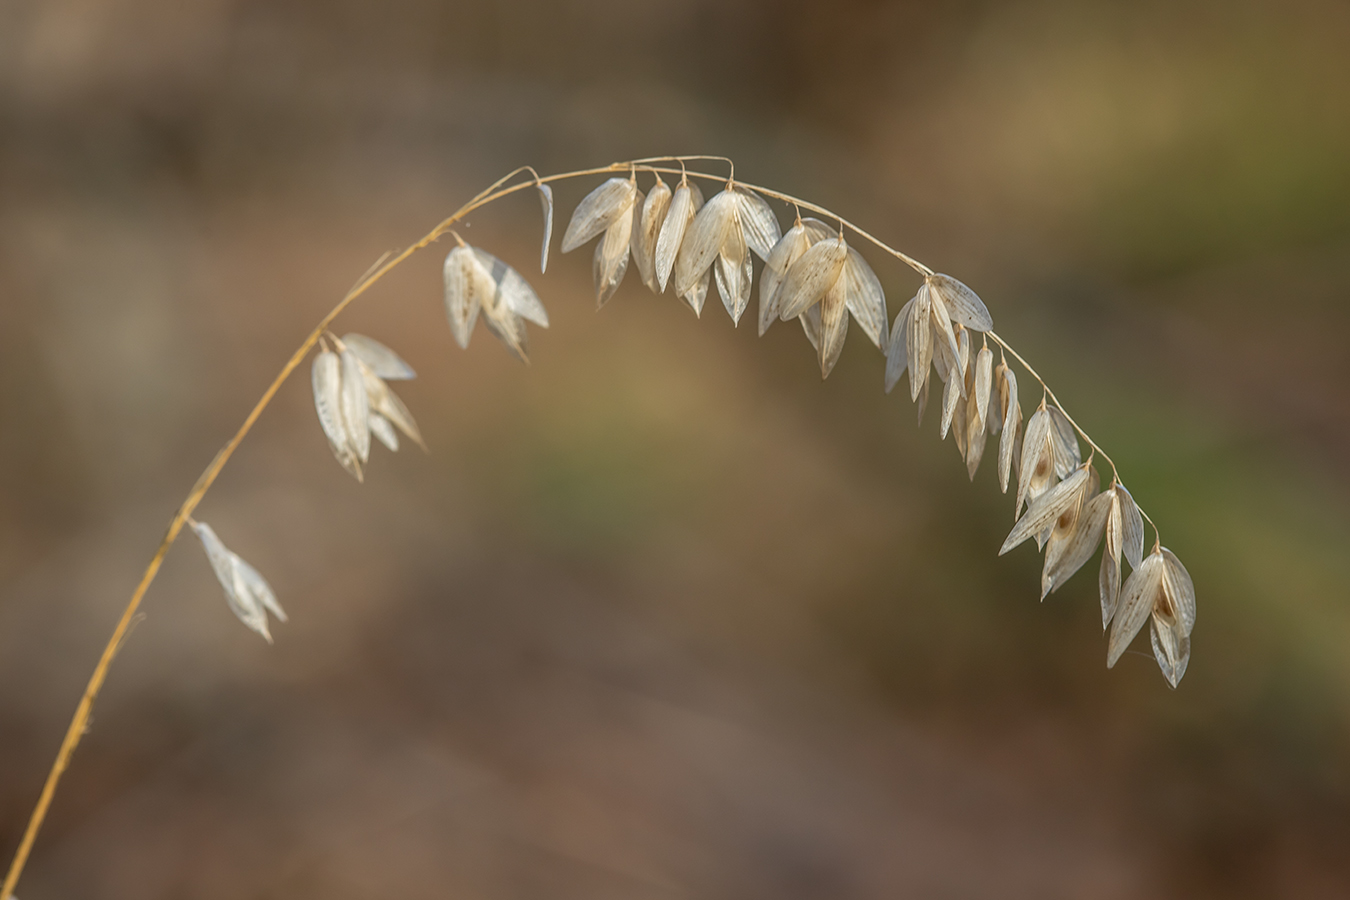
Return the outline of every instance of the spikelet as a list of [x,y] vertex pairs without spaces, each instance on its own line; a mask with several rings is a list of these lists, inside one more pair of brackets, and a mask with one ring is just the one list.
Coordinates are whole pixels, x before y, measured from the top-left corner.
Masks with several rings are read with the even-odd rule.
[[529,321],[542,327],[549,327],[547,314],[538,296],[518,272],[486,251],[467,245],[455,234],[458,245],[447,256],[444,268],[444,299],[453,334],[461,348],[467,348],[474,324],[481,315],[487,328],[502,341],[516,357],[528,363],[525,321]]
[[673,192],[657,174],[655,184],[639,208],[635,203],[636,220],[632,233],[632,256],[642,282],[654,293],[660,294],[662,289],[657,277],[656,258],[657,246],[661,229],[665,221],[671,204]]
[[541,182],[537,184],[539,193],[544,224],[540,262],[541,274],[546,272],[554,220],[554,203],[552,190],[549,185]]
[[1131,495],[1118,481],[1109,491],[1110,499],[1105,528],[1105,544],[1099,576],[1099,581],[1104,631],[1115,615],[1119,596],[1121,572],[1120,563],[1122,551],[1130,562],[1132,568],[1138,568],[1142,560],[1143,534],[1143,523],[1141,514]]
[[371,434],[392,451],[397,451],[399,442],[394,427],[402,432],[425,450],[427,449],[415,421],[405,405],[384,381],[388,378],[405,379],[416,377],[413,369],[391,350],[373,339],[358,334],[347,334],[340,340],[354,353],[360,365],[360,374],[367,400],[367,423]]
[[1189,637],[1195,621],[1195,593],[1189,573],[1171,551],[1155,545],[1155,549],[1130,575],[1121,591],[1119,605],[1111,627],[1107,660],[1108,668],[1113,667],[1145,622],[1151,618],[1151,640],[1157,661],[1166,679],[1175,688],[1184,674],[1189,660],[1190,646]]
[[202,522],[192,522],[191,526],[199,538],[216,576],[224,591],[228,606],[240,621],[272,643],[268,622],[269,612],[281,622],[287,622],[287,617],[266,580],[248,563],[224,546],[210,526]]
[[719,293],[728,312],[737,325],[749,301],[751,282],[750,252],[766,260],[781,237],[780,227],[771,209],[761,197],[729,181],[725,189],[712,197],[697,213],[684,231],[675,259],[672,272],[677,294],[686,296],[715,264]]
[[347,416],[344,409],[344,398],[349,394],[343,390],[343,368],[339,355],[325,348],[316,356],[312,365],[311,376],[316,412],[332,452],[340,464],[359,481],[363,480],[361,462],[349,430]]
[[950,320],[972,330],[983,332],[993,331],[992,318],[981,299],[969,288],[958,280],[944,274],[937,274],[930,277],[928,281],[942,302],[944,310]]
[[631,249],[634,220],[641,212],[644,195],[637,189],[635,169],[628,178],[611,178],[587,195],[574,211],[561,245],[562,252],[567,253],[603,233],[603,239],[597,244],[593,259],[593,272],[598,308],[603,307],[617,289],[625,274]]
[[1007,493],[1010,472],[1019,468],[1021,456],[1021,444],[1018,440],[1022,424],[1022,414],[1018,399],[1016,376],[1004,361],[1000,363],[997,373],[1001,417],[999,460],[999,478],[1001,491]]
[[[660,293],[665,291],[688,227],[704,204],[703,196],[697,185],[689,182],[686,176],[682,176],[680,185],[675,189],[660,227],[655,249],[654,265]],[[695,309],[696,314],[701,310],[701,301]],[[677,290],[681,297],[686,296]]]

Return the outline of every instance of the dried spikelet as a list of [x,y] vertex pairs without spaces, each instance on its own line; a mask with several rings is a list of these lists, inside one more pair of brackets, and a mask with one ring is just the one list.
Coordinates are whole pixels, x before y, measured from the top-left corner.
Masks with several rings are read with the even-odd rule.
[[1048,412],[1052,427],[1050,432],[1052,457],[1056,476],[1062,478],[1081,463],[1081,455],[1076,430],[1065,414],[1055,406],[1049,406]]
[[907,360],[910,377],[911,399],[916,400],[928,381],[928,376],[933,356],[932,316],[931,311],[932,301],[929,286],[925,281],[908,306],[910,314],[905,327]]
[[1100,543],[1110,504],[1110,493],[1098,494],[1092,479],[1080,492],[1080,501],[1072,510],[1072,514],[1063,514],[1056,522],[1046,546],[1042,578],[1042,601],[1048,593],[1055,591],[1084,565]]
[[758,324],[760,337],[764,335],[774,320],[779,318],[781,295],[780,288],[789,270],[812,245],[813,240],[804,221],[799,216],[793,226],[786,231],[771,250],[761,274]]
[[552,188],[548,185],[543,183],[537,183],[539,193],[544,222],[540,262],[541,274],[546,272],[554,218],[554,204]]
[[272,589],[260,573],[236,554],[224,546],[210,526],[202,522],[193,522],[191,526],[199,538],[219,582],[224,590],[228,606],[239,620],[271,643],[267,613],[271,612],[280,622],[287,622],[287,617],[277,600]]
[[[697,186],[688,182],[687,177],[682,176],[680,185],[674,191],[667,211],[661,224],[655,248],[655,270],[660,292],[664,292],[689,225],[704,205],[702,193]],[[695,311],[701,310],[701,300]],[[677,294],[684,295],[677,289]]]
[[378,413],[372,412],[369,417],[369,425],[372,436],[392,452],[397,452],[400,445],[398,436],[388,419]]
[[967,397],[965,401],[965,457],[969,476],[972,481],[983,457],[988,435],[988,422],[991,410],[989,399],[992,383],[992,355],[986,347],[977,356],[976,363],[969,367],[967,374]]
[[975,331],[986,332],[992,331],[993,327],[992,318],[981,299],[969,288],[958,280],[943,274],[937,274],[930,277],[929,282],[941,299],[951,320]]
[[1028,421],[1022,447],[1015,514],[1020,513],[1024,501],[1031,504],[1048,489],[1056,477],[1056,470],[1051,433],[1053,426],[1044,399]]
[[1099,581],[1104,629],[1108,626],[1116,611],[1119,596],[1121,571],[1120,562],[1122,551],[1135,570],[1141,564],[1143,541],[1143,523],[1141,514],[1132,497],[1122,484],[1115,482],[1109,492],[1111,499],[1105,527],[1105,546],[1099,576]]
[[1029,504],[1028,509],[1016,523],[999,551],[1000,556],[1005,554],[1029,538],[1039,535],[1051,527],[1062,514],[1081,499],[1080,493],[1083,486],[1089,479],[1088,466],[1079,468],[1067,478],[1045,492]]
[[753,275],[752,258],[742,228],[730,228],[714,261],[713,269],[717,286],[725,307],[736,326],[748,305]]
[[779,315],[785,321],[800,315],[813,305],[818,303],[840,277],[849,249],[842,236],[816,242],[790,266],[779,290]]
[[756,193],[739,185],[730,185],[728,189],[735,193],[738,217],[742,227],[745,241],[752,252],[762,260],[767,260],[768,256],[781,237],[781,228],[776,217],[768,203]]
[[343,411],[342,366],[339,355],[326,349],[317,354],[312,365],[311,376],[316,412],[332,452],[341,465],[360,482],[363,478],[360,461],[349,439]]
[[734,195],[724,190],[713,196],[696,214],[686,230],[675,260],[673,271],[674,284],[677,294],[684,295],[694,287],[699,279],[710,269],[736,219],[736,200]]
[[1121,548],[1132,568],[1137,568],[1142,560],[1144,533],[1142,514],[1129,491],[1122,484],[1117,484],[1115,488],[1119,499],[1122,516],[1122,527]]
[[627,178],[613,176],[588,194],[575,209],[562,241],[561,247],[562,253],[568,253],[609,229],[613,224],[629,214],[637,193],[635,175]]
[[719,292],[733,321],[738,323],[749,301],[751,263],[748,251],[766,259],[782,235],[771,210],[762,198],[729,182],[727,188],[710,199],[694,217],[686,230],[675,260],[673,274],[677,293],[684,297],[705,273],[716,261]]
[[635,214],[640,211],[644,199],[642,193],[634,189],[630,203],[623,214],[616,217],[596,245],[593,256],[593,276],[598,310],[614,295],[627,270],[630,253]]
[[[562,253],[570,252],[603,232],[604,238],[597,244],[593,258],[593,272],[598,308],[602,307],[618,288],[626,271],[636,219],[640,217],[644,197],[636,185],[636,171],[627,178],[610,178],[586,196],[574,211],[561,245]],[[524,359],[523,342],[518,349],[509,338],[502,338]],[[500,330],[511,332],[510,323],[498,321]]]
[[447,256],[444,265],[444,301],[453,337],[462,349],[467,349],[476,322],[483,304],[495,294],[495,286],[489,273],[483,267],[470,247],[460,242]]
[[1190,652],[1190,636],[1195,620],[1195,599],[1193,582],[1178,558],[1168,548],[1160,548],[1163,559],[1165,593],[1160,602],[1154,604],[1150,622],[1150,636],[1155,658],[1172,688],[1177,687],[1187,668]]
[[349,350],[343,350],[340,355],[341,373],[340,396],[340,409],[349,447],[363,466],[368,461],[370,446],[368,415],[369,407],[359,359]]
[[467,349],[473,326],[481,312],[486,326],[522,361],[528,361],[525,321],[530,321],[542,327],[548,327],[547,314],[538,296],[518,272],[488,252],[465,244],[455,235],[460,244],[448,254],[445,266],[445,302],[453,333],[459,346]]
[[709,268],[691,289],[679,295],[681,300],[695,312],[696,316],[701,316],[701,312],[705,304],[706,298],[709,291],[712,279],[712,272]]
[[958,402],[963,399],[963,376],[954,368],[945,370],[943,402],[940,431],[942,439],[946,438],[954,418]]
[[1163,559],[1160,553],[1154,552],[1133,571],[1121,590],[1120,600],[1111,626],[1107,660],[1108,669],[1113,667],[1150,615],[1158,595],[1164,591],[1164,572]]
[[962,396],[957,399],[950,429],[956,449],[963,461],[968,461],[969,414],[970,406],[966,397]]
[[817,306],[820,318],[820,341],[817,350],[822,379],[827,378],[840,357],[847,333],[849,316],[847,298],[847,282],[840,277],[826,292]]
[[879,279],[868,263],[855,248],[849,247],[848,254],[841,277],[844,283],[846,305],[851,315],[874,345],[883,351],[888,341],[888,327],[885,295]]
[[362,361],[361,372],[369,409],[368,425],[372,434],[394,452],[399,448],[396,434],[391,441],[387,437],[394,434],[388,427],[396,427],[425,450],[427,449],[414,419],[401,400],[376,373]]
[[962,376],[961,387],[963,396],[969,396],[968,378],[970,371],[971,356],[970,333],[965,327],[954,323],[953,330],[957,339],[959,370]]
[[415,371],[395,352],[380,342],[361,334],[349,333],[341,337],[342,344],[349,349],[369,368],[372,373],[385,380],[410,380],[416,377]]
[[986,343],[977,355],[973,383],[974,398],[978,411],[978,417],[981,422],[987,421],[992,387],[993,355]]
[[819,304],[822,329],[823,347],[819,340],[812,341],[819,353],[823,377],[827,376],[838,358],[847,330],[846,314],[851,314],[879,349],[887,336],[884,293],[874,272],[854,249],[849,247],[843,237],[817,235],[807,222],[823,229],[823,223],[799,220],[771,251],[761,282],[761,335],[775,313],[784,320],[802,316]]
[[657,277],[656,256],[659,235],[671,204],[673,192],[657,174],[655,184],[640,207],[640,212],[632,234],[632,255],[642,281],[654,293],[660,293],[662,289]]
[[915,301],[911,299],[900,310],[891,329],[887,352],[887,363],[885,371],[885,392],[890,393],[908,367],[908,354],[907,331],[912,307]]
[[1010,472],[1014,469],[1019,468],[1021,444],[1018,440],[1022,422],[1022,416],[1017,393],[1017,383],[1015,375],[1005,362],[1001,362],[997,374],[999,389],[1000,410],[1002,418],[1000,428],[1001,434],[999,456],[999,478],[1001,491],[1007,493]]
[[957,361],[963,379],[966,366],[961,354],[957,336],[945,304],[937,291],[930,286],[929,293],[931,299],[930,306],[930,313],[934,338],[935,343],[942,344],[945,340],[945,346],[950,355],[950,359]]

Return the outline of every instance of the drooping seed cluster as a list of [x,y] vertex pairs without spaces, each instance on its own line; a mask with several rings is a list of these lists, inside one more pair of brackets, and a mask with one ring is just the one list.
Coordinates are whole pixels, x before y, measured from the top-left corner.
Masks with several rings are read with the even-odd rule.
[[[889,393],[906,373],[921,423],[935,377],[941,391],[940,436],[951,435],[973,481],[989,439],[997,436],[999,489],[1005,492],[1016,476],[1015,525],[999,551],[1001,556],[1031,538],[1044,553],[1041,599],[1055,591],[1086,563],[1104,542],[1099,575],[1103,628],[1109,628],[1107,667],[1113,666],[1148,620],[1155,659],[1174,688],[1184,674],[1195,615],[1194,587],[1184,567],[1155,537],[1152,553],[1144,558],[1144,515],[1119,480],[1112,463],[1112,482],[1104,492],[1093,464],[1097,447],[1058,406],[1041,380],[1044,396],[1024,426],[1016,376],[1005,357],[1011,350],[994,332],[991,314],[975,291],[949,276],[911,262],[924,278],[890,325],[882,282],[845,236],[846,227],[798,214],[786,232],[762,195],[729,178],[709,201],[683,171],[673,189],[653,170],[654,183],[645,193],[639,187],[637,165],[593,189],[575,209],[560,243],[564,254],[595,240],[592,269],[598,308],[614,296],[632,261],[641,282],[656,295],[669,291],[699,315],[713,284],[735,324],[747,311],[753,291],[754,256],[762,260],[757,328],[762,336],[774,321],[797,320],[814,349],[823,379],[839,360],[851,318],[886,358],[884,388]],[[316,412],[336,460],[360,481],[373,436],[397,450],[397,430],[423,444],[411,415],[384,381],[413,377],[412,369],[387,347],[361,335],[332,338],[316,357],[312,369]],[[444,302],[455,342],[466,349],[478,319],[521,361],[528,361],[526,322],[548,327],[548,317],[541,300],[519,272],[453,233],[456,243],[444,262]],[[251,627],[266,635],[265,607],[284,620],[269,589],[241,559],[233,568],[215,563],[227,553],[206,526],[197,526],[234,610]],[[544,217],[540,270],[546,270],[553,225],[553,190],[535,176]],[[1080,433],[1095,450],[1084,462],[1079,444]],[[1122,586],[1121,555],[1132,570]]]

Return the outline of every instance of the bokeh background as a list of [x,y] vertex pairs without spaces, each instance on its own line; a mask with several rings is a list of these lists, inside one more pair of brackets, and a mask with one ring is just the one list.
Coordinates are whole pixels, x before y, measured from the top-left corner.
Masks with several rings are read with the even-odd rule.
[[[661,153],[726,153],[743,177],[823,203],[982,293],[1000,331],[1034,362],[1100,444],[1193,574],[1200,603],[1192,665],[1179,691],[1170,691],[1143,643],[1108,673],[1092,564],[1042,605],[1034,550],[994,556],[1013,515],[988,465],[972,483],[931,415],[918,429],[909,398],[881,393],[883,359],[857,333],[826,384],[798,328],[734,329],[714,299],[702,318],[629,282],[595,314],[587,248],[536,274],[539,208],[528,193],[473,216],[464,233],[531,277],[553,318],[525,368],[480,329],[467,353],[453,347],[439,299],[440,246],[400,267],[341,321],[397,348],[421,373],[401,390],[433,452],[376,453],[362,487],[333,462],[314,418],[305,371],[286,385],[198,513],[273,582],[292,618],[269,647],[235,621],[191,536],[173,550],[118,661],[18,892],[24,897],[922,898],[1309,898],[1350,896],[1350,352],[1350,7],[1330,0],[922,2],[340,2],[0,1],[0,849],[7,863],[87,675],[173,509],[306,331],[381,252],[410,243],[479,188],[520,163],[553,172]],[[895,312],[917,286],[912,274],[873,255]],[[559,186],[559,229],[590,182]]]

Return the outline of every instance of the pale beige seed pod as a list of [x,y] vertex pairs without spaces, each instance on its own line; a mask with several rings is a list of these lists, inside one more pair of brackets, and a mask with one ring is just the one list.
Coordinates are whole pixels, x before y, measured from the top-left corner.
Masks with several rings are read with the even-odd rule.
[[402,401],[388,386],[363,360],[362,373],[369,409],[368,421],[371,433],[391,450],[398,451],[398,442],[396,434],[392,441],[385,438],[393,431],[384,431],[391,426],[395,427],[419,445],[425,452],[427,448],[414,419]]
[[949,316],[946,306],[938,292],[930,287],[930,314],[932,322],[934,341],[940,343],[945,342],[951,358],[959,361],[960,373],[964,378],[965,370],[965,363],[961,359],[960,348],[955,330]]
[[772,249],[781,238],[781,228],[776,217],[768,203],[756,193],[739,185],[733,185],[728,188],[735,196],[737,208],[737,217],[742,229],[744,240],[751,251],[762,260],[767,260]]
[[1052,457],[1056,476],[1062,478],[1080,464],[1082,460],[1076,430],[1065,414],[1055,406],[1049,406],[1048,411],[1052,427],[1050,432]]
[[911,299],[900,310],[890,331],[890,337],[887,349],[887,363],[885,371],[885,392],[890,393],[908,367],[908,344],[907,333],[912,307],[915,301]]
[[1190,634],[1195,622],[1195,602],[1194,587],[1188,572],[1172,552],[1155,544],[1155,550],[1136,567],[1121,590],[1119,605],[1112,624],[1108,650],[1108,667],[1114,666],[1147,619],[1151,619],[1151,638],[1156,660],[1169,683],[1175,688],[1185,673],[1190,651]]
[[1046,546],[1042,578],[1042,600],[1051,592],[1055,591],[1085,564],[1101,541],[1110,503],[1110,493],[1095,493],[1095,485],[1090,482],[1081,490],[1079,503],[1057,520]]
[[417,376],[413,368],[391,349],[375,339],[356,333],[349,333],[342,336],[342,344],[349,349],[369,368],[372,373],[385,380],[411,380]]
[[562,241],[561,251],[566,254],[579,247],[608,229],[621,218],[629,215],[637,193],[635,177],[614,177],[607,180],[588,194],[574,211]]
[[907,360],[910,377],[911,399],[917,401],[920,392],[928,382],[929,369],[933,358],[933,333],[931,307],[932,300],[929,286],[926,281],[919,289],[909,306],[910,316],[905,329],[907,346]]
[[973,384],[974,398],[980,421],[983,422],[987,420],[993,381],[992,375],[993,367],[993,355],[986,345],[981,349],[976,358]]
[[818,349],[818,358],[822,379],[827,378],[840,357],[847,333],[849,316],[845,289],[846,285],[843,279],[838,279],[825,293],[815,308],[819,309],[820,321],[820,339]]
[[841,276],[846,304],[851,315],[874,346],[884,351],[889,339],[885,295],[879,279],[868,263],[855,248],[849,246],[848,253]]
[[962,383],[963,379],[959,372],[954,369],[948,369],[944,385],[942,414],[940,428],[941,438],[945,440],[953,422],[958,402],[963,399]]
[[390,421],[380,414],[375,412],[371,412],[368,421],[372,436],[392,452],[398,452],[400,445],[398,435]]
[[717,283],[724,305],[734,322],[738,322],[748,304],[753,270],[748,252],[766,259],[781,236],[779,225],[767,203],[756,194],[729,182],[725,189],[710,199],[696,215],[688,227],[674,264],[674,276],[677,293],[683,295],[693,288],[706,270],[716,265]]
[[338,354],[326,349],[316,355],[310,372],[316,412],[331,451],[342,466],[360,482],[363,478],[361,464],[349,441],[343,414],[342,365]]
[[554,204],[552,188],[547,184],[537,183],[544,223],[540,261],[541,274],[546,272],[554,218]]
[[934,274],[929,280],[940,297],[952,321],[972,330],[983,332],[992,331],[993,326],[992,319],[984,303],[971,289],[956,279],[944,274]]
[[781,286],[790,268],[811,246],[813,242],[805,222],[799,218],[794,225],[786,231],[771,251],[761,274],[758,324],[760,337],[764,335],[774,320],[780,319]]
[[1105,545],[1099,576],[1099,580],[1104,630],[1116,613],[1120,589],[1121,569],[1120,561],[1123,552],[1133,568],[1138,568],[1142,559],[1143,537],[1143,522],[1141,513],[1129,492],[1117,481],[1109,492],[1111,499],[1105,530]]
[[369,406],[360,361],[352,351],[345,349],[340,354],[341,371],[340,406],[342,422],[349,448],[363,466],[368,460],[370,447],[368,419]]
[[779,290],[779,316],[785,321],[800,315],[813,305],[819,302],[840,277],[848,254],[848,246],[842,238],[837,237],[815,243],[790,266]]
[[525,322],[530,321],[542,327],[548,327],[547,314],[537,294],[517,271],[486,251],[461,242],[447,257],[445,268],[445,303],[456,342],[466,349],[480,311],[485,324],[521,361],[528,361]]
[[461,349],[467,349],[476,322],[484,302],[489,301],[495,292],[495,285],[470,246],[461,242],[447,254],[444,266],[444,301],[453,337]]
[[[984,381],[982,386],[980,358],[977,356],[976,364],[969,367],[967,374],[967,394],[964,411],[966,422],[964,430],[965,438],[964,456],[967,464],[969,478],[973,481],[983,456],[988,436],[988,421],[991,416],[989,397],[992,377],[991,366],[985,366]],[[984,399],[983,408],[979,401],[982,395]]]
[[593,271],[598,309],[602,307],[614,294],[625,275],[630,255],[635,212],[640,210],[644,199],[642,193],[634,187],[629,203],[623,214],[616,216],[596,246],[593,259]]
[[1089,478],[1088,466],[1082,466],[1067,478],[1046,491],[1030,504],[1027,510],[1013,527],[1000,550],[999,555],[1004,555],[1027,539],[1041,534],[1051,527],[1062,514],[1081,499],[1080,491]]
[[690,183],[686,176],[682,176],[681,183],[674,191],[666,214],[661,224],[655,248],[654,265],[660,292],[664,293],[688,227],[704,204],[702,194],[697,185]]
[[749,303],[753,274],[752,257],[741,228],[731,228],[728,232],[714,261],[713,268],[717,287],[725,308],[736,326]]
[[670,207],[673,195],[671,188],[656,174],[656,183],[647,194],[639,209],[639,213],[632,235],[632,256],[642,282],[654,293],[661,293],[661,287],[657,277],[656,256],[659,235]]
[[725,190],[713,196],[697,213],[687,228],[674,263],[673,273],[674,283],[677,294],[683,295],[693,288],[704,273],[710,269],[736,219],[736,197]]
[[240,621],[272,643],[268,624],[268,611],[284,624],[287,617],[269,584],[254,568],[223,544],[210,526],[202,522],[192,522],[191,526],[201,542],[214,572],[225,593],[228,606]]
[[[1022,415],[1017,392],[1017,383],[1015,375],[1005,362],[1001,362],[998,371],[999,397],[1002,416],[999,456],[999,477],[1001,492],[1007,492],[1010,473],[1017,468],[1020,461],[1020,446],[1019,437],[1022,421]],[[1019,502],[1017,511],[1021,511]]]

